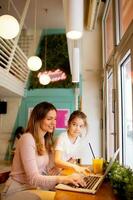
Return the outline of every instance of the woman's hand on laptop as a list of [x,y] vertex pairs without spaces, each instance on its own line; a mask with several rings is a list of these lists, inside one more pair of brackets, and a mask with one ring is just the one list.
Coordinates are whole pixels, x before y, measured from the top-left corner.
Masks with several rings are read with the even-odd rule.
[[76,173],[68,176],[59,176],[58,178],[60,179],[59,183],[70,184],[72,184],[78,187],[79,186],[85,187],[86,186],[86,182],[84,180],[84,176]]

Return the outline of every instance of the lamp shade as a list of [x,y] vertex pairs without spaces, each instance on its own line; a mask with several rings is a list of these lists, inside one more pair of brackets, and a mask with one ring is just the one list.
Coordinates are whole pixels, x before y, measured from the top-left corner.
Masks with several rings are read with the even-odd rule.
[[39,73],[39,80],[40,84],[45,85],[49,84],[51,80],[49,75],[44,72],[43,73]]
[[73,48],[72,61],[72,82],[77,83],[79,82],[80,72],[80,55],[79,48]]
[[27,64],[28,66],[31,71],[36,71],[40,69],[42,65],[42,63],[41,59],[37,56],[32,56],[28,59]]
[[83,31],[83,0],[64,0],[63,5],[64,3],[64,8],[66,24],[66,34],[67,38],[72,39],[78,39],[82,37]]
[[19,31],[19,24],[18,22],[13,16],[9,15],[4,15],[0,16],[0,36],[5,39],[12,39],[16,37],[18,35]]

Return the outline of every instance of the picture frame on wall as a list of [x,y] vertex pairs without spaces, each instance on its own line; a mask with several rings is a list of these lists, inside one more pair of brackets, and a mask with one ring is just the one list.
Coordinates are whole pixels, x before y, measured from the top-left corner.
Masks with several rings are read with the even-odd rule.
[[65,130],[67,127],[68,121],[70,114],[70,109],[57,109],[57,113],[56,126],[56,130]]

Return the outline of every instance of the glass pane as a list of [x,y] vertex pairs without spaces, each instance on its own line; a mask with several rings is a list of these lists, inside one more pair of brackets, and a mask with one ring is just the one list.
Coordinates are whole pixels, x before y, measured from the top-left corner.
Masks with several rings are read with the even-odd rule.
[[120,20],[121,34],[121,38],[126,31],[130,23],[133,18],[133,0],[120,0]]
[[106,56],[105,54],[106,62],[107,62],[113,50],[114,44],[113,39],[114,41],[113,34],[113,7],[112,2],[111,0],[108,8],[108,10],[105,20],[105,50],[106,54],[105,52]]
[[114,153],[114,114],[113,109],[114,111],[113,105],[114,107],[113,102],[113,98],[112,94],[113,88],[113,74],[112,72],[108,74],[108,81],[107,86],[108,84],[107,95],[108,93],[107,98],[107,158],[109,161],[110,157],[112,157]]
[[132,113],[133,115],[132,106],[132,79],[131,74],[132,76],[131,69],[131,58],[129,55],[121,65],[122,84],[121,87],[122,85],[121,91],[122,89],[122,136],[123,142],[122,140],[123,148],[123,157],[124,165],[129,166],[133,168],[133,157],[132,159],[133,153],[133,122]]

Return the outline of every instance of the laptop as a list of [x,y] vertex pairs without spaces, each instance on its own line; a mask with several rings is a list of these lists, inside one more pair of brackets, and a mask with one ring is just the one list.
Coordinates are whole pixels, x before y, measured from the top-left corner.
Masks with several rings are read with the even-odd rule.
[[88,193],[95,194],[99,188],[106,176],[110,170],[119,152],[119,149],[117,149],[109,163],[109,164],[104,174],[103,175],[97,174],[89,174],[89,175],[84,177],[85,183],[86,181],[86,186],[84,187],[78,186],[80,187],[75,186],[71,184],[66,185],[64,184],[58,184],[55,188],[57,189],[71,191],[77,192]]

